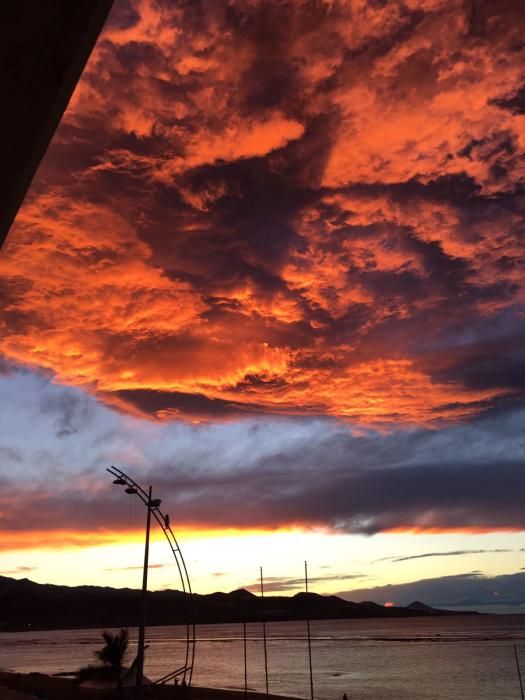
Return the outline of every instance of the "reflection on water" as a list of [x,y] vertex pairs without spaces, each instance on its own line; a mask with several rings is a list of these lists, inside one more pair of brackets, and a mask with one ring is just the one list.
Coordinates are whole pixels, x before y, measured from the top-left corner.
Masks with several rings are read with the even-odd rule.
[[[525,668],[525,616],[490,616],[400,620],[357,620],[315,621],[311,623],[315,694],[319,699],[340,699],[345,691],[350,700],[431,700],[449,698],[471,700],[515,700],[520,697],[512,644],[517,644]],[[0,668],[20,671],[63,672],[73,670],[94,660],[93,652],[101,646],[100,630],[29,632],[0,634]],[[200,625],[197,630],[197,644],[194,683],[198,685],[228,688],[242,688],[244,682],[242,625]],[[267,623],[270,692],[309,698],[309,684],[304,623]],[[185,628],[171,626],[149,628],[146,673],[154,679],[182,665],[185,653]],[[260,624],[248,624],[248,676],[250,689],[264,691],[264,666]]]

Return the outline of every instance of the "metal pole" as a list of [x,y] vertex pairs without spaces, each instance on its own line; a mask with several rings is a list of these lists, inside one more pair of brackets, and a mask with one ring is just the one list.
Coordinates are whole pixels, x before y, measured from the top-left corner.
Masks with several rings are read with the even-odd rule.
[[141,700],[143,687],[144,658],[145,638],[145,632],[147,605],[148,559],[149,561],[149,547],[151,515],[152,488],[150,484],[148,494],[146,532],[142,588],[141,601],[141,620],[139,628],[137,662],[137,671],[135,687],[135,696],[136,700]]
[[[151,513],[161,528],[168,542],[178,570],[186,603],[187,616],[186,627],[186,657],[184,666],[182,669],[184,681],[189,673],[187,685],[191,686],[195,658],[196,634],[196,629],[193,612],[191,584],[186,565],[176,538],[170,526],[168,515],[164,515],[159,509],[160,499],[150,500],[147,492],[128,475],[118,468],[112,466],[106,470],[114,479],[114,484],[127,487],[126,493],[137,495],[145,506],[150,505]],[[180,674],[181,669],[177,668],[174,672],[167,674],[155,683],[163,683]]]
[[246,620],[243,623],[243,629],[244,651],[244,694],[245,700],[247,700],[248,695],[247,676],[247,641]]
[[519,661],[516,644],[514,644],[514,652],[517,670],[520,688],[521,695],[521,699],[524,700],[524,690],[522,681],[520,668]]
[[[267,651],[266,628],[264,614],[264,607],[263,609],[262,616],[263,638],[264,658],[265,676],[266,696],[268,697],[269,692],[268,679],[268,668]],[[262,567],[260,567],[260,576],[261,598],[264,599],[263,573]]]
[[[311,644],[310,627],[310,623],[308,613],[308,599],[306,599],[306,625],[307,629],[308,651],[309,664],[310,684],[310,694],[311,700],[314,700],[314,691],[313,676],[312,663]],[[304,562],[305,578],[305,591],[308,596],[308,578],[307,561]]]

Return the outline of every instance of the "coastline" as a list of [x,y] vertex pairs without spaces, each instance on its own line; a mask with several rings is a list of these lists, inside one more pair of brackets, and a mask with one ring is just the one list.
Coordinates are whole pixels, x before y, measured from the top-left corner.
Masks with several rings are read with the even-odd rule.
[[[51,700],[99,700],[112,700],[118,697],[116,692],[111,689],[103,689],[83,688],[76,685],[75,679],[36,673],[19,673],[0,670],[0,696],[2,700],[29,700],[34,698],[37,690],[45,691],[45,697]],[[208,688],[194,686],[187,688],[176,688],[172,685],[147,687],[153,693],[147,697],[160,700],[177,698],[177,700],[244,700],[245,696],[244,691]],[[249,700],[259,700],[263,698],[271,700],[299,700],[291,696],[267,695],[249,690],[247,696]],[[129,698],[131,689],[127,689],[126,694],[122,697]]]

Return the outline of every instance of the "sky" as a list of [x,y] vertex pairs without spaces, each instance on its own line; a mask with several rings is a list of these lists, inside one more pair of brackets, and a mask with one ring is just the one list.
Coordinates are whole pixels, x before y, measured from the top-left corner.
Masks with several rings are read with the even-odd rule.
[[[314,591],[400,603],[430,580],[429,601],[525,601],[525,375],[524,270],[525,146],[524,19],[520,0],[446,0],[117,0],[0,256],[0,575],[57,583],[139,586],[144,517],[141,507],[112,486],[105,467],[115,464],[162,497],[199,593],[254,586],[262,564],[271,590],[288,594],[302,589],[303,561],[308,558]],[[177,587],[179,582],[159,533],[153,535],[151,587]]]

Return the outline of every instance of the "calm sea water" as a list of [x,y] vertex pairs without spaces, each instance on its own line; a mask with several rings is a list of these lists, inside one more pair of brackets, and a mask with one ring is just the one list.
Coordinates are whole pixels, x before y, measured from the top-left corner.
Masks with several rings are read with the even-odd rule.
[[[315,621],[311,623],[315,697],[325,700],[341,699],[346,691],[349,700],[432,700],[436,699],[495,700],[519,700],[520,692],[512,645],[517,644],[522,666],[525,673],[525,616],[491,616],[381,621],[377,620]],[[36,671],[51,673],[71,671],[94,660],[93,652],[101,646],[100,630],[0,633],[0,668],[25,672]],[[244,677],[242,625],[203,625],[198,627],[194,685],[243,689]],[[309,697],[308,659],[304,623],[267,623],[269,687],[271,693]],[[180,626],[149,628],[146,672],[153,680],[183,664],[185,631]],[[264,691],[264,664],[261,624],[248,624],[248,684],[251,689]]]

